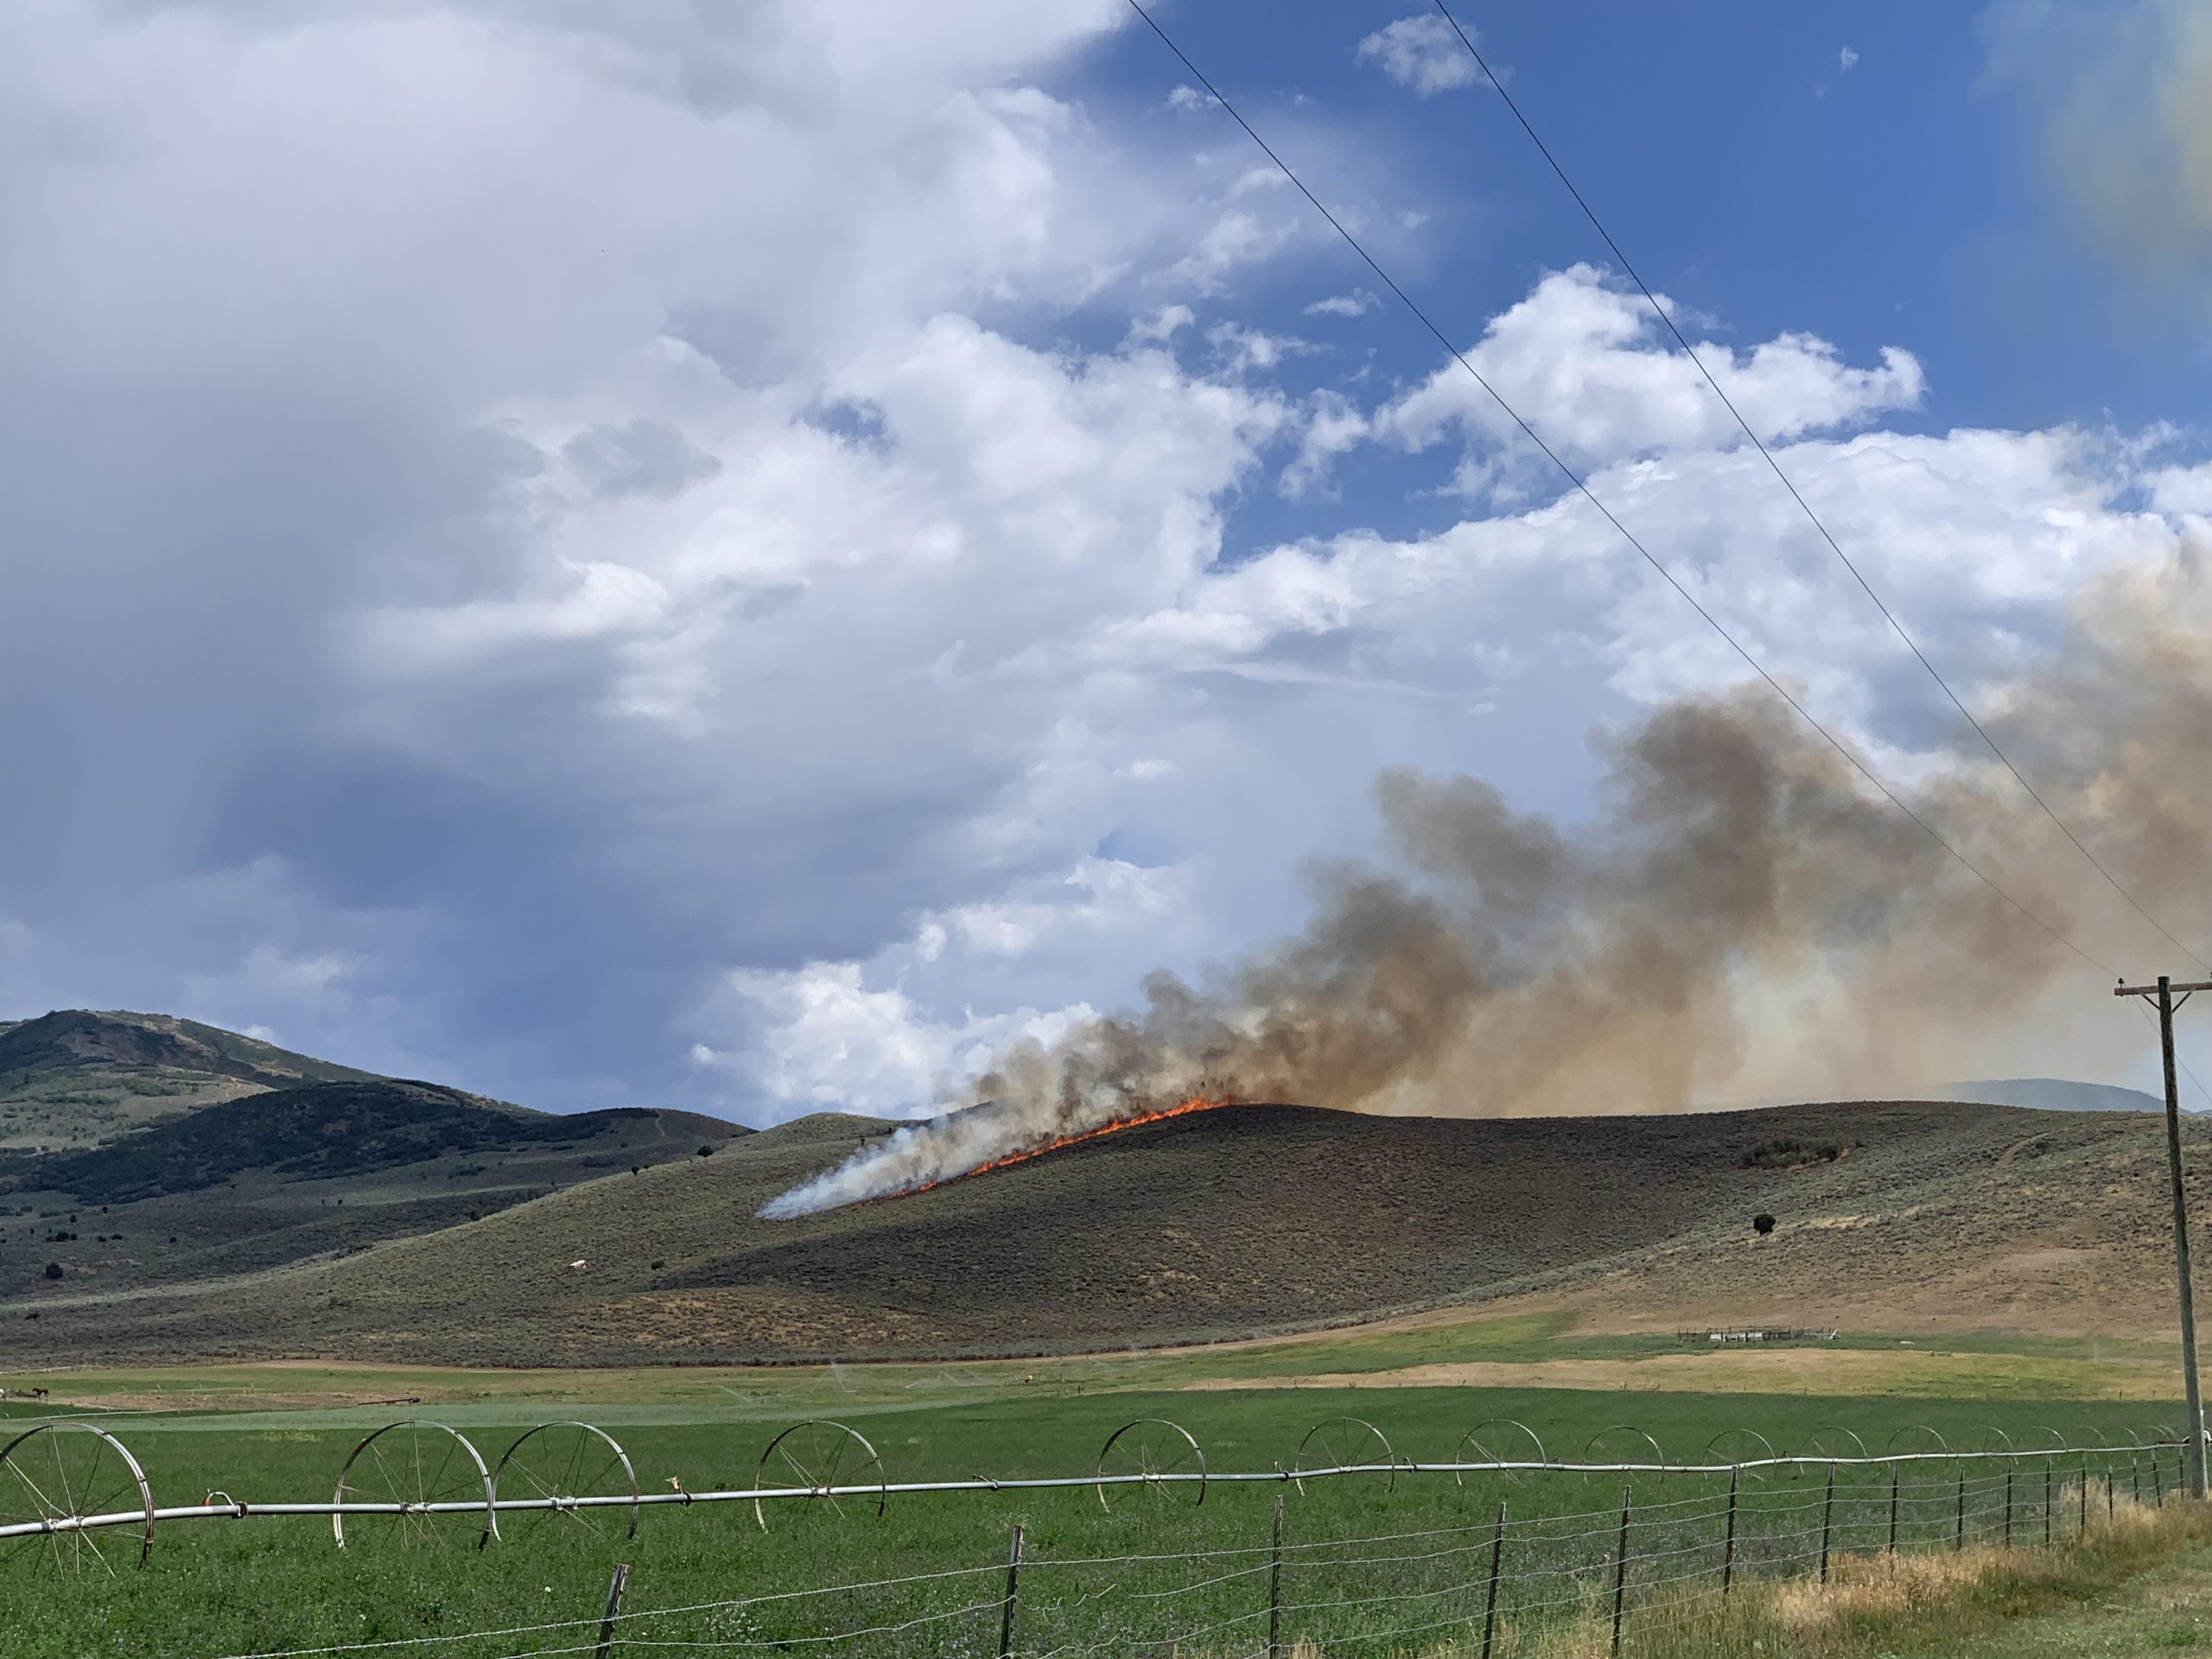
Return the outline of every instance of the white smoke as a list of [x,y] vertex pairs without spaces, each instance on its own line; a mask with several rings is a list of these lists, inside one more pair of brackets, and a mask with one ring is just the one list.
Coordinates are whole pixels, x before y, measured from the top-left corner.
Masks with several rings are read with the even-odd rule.
[[988,1103],[899,1128],[883,1141],[861,1148],[829,1171],[770,1200],[757,1212],[763,1220],[791,1219],[883,1196],[909,1192],[971,1172],[981,1165],[1052,1138],[1048,1133],[1018,1138],[1018,1126]]

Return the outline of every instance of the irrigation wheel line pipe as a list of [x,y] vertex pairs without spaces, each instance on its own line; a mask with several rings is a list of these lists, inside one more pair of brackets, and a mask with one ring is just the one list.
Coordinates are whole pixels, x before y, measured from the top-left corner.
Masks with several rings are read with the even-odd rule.
[[[1417,1475],[1724,1475],[1834,1465],[1904,1470],[1935,1465],[1983,1464],[2000,1468],[2027,1458],[2038,1463],[2056,1453],[2056,1447],[2012,1451],[1893,1452],[1864,1459],[1777,1457],[1728,1464],[1605,1463],[1500,1459],[1365,1465],[1340,1468],[1115,1474],[995,1479],[982,1478],[910,1482],[874,1481],[826,1488],[819,1484],[691,1491],[677,1491],[555,1498],[500,1498],[493,1494],[437,1500],[338,1498],[329,1502],[254,1503],[240,1500],[154,1508],[149,1516],[135,1483],[130,1506],[110,1511],[0,1522],[0,1543],[60,1533],[135,1527],[149,1537],[151,1522],[280,1517],[327,1517],[339,1529],[346,1517],[467,1516],[480,1526],[495,1525],[498,1516],[564,1508],[582,1509],[746,1502],[760,1505],[787,1500],[854,1497],[881,1503],[891,1495],[1065,1490],[1089,1487],[1300,1482],[1334,1477],[1382,1474],[1397,1470]],[[2106,1459],[2181,1448],[2177,1439],[2152,1443],[2094,1445],[2067,1448],[2069,1456]]]

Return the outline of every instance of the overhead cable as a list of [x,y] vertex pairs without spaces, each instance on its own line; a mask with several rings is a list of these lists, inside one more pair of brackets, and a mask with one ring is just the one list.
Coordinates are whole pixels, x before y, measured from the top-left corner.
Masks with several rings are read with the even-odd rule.
[[1726,410],[1747,436],[1814,529],[1874,605],[1885,620],[1977,735],[2035,804],[2112,889],[2166,940],[2202,969],[2212,967],[2158,919],[2119,880],[2050,805],[1969,709],[1834,535],[1759,434],[1754,429],[1566,171],[1444,0],[1433,0],[1433,3],[1619,264]]
[[1140,0],[1126,1],[1197,81],[1239,125],[1274,166],[1516,427],[1626,542],[1787,705],[1894,806],[1982,884],[2056,942],[2108,977],[2119,978],[2118,973],[2012,894],[1891,790],[1848,746],[1817,719],[1594,493],[1582,475],[1547,443],[1334,213],[1315,194],[1180,48]]

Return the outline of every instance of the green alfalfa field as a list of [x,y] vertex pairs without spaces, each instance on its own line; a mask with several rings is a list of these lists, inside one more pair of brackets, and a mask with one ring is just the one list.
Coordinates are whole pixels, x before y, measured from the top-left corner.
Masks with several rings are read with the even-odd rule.
[[[234,1656],[387,1642],[457,1659],[591,1649],[613,1565],[629,1566],[626,1613],[696,1610],[626,1622],[625,1633],[707,1651],[993,1653],[1012,1527],[1027,1532],[1016,1649],[1031,1653],[1218,1629],[1183,1652],[1250,1651],[1276,1497],[1284,1499],[1288,1632],[1331,1656],[1437,1651],[1475,1618],[1498,1501],[1524,1526],[1507,1569],[1524,1602],[1550,1603],[1513,1623],[1522,1633],[1599,1593],[1622,1491],[1614,1477],[1465,1479],[1404,1471],[1311,1482],[1209,1483],[1203,1505],[1137,1495],[1108,1510],[1091,1487],[892,1496],[880,1517],[868,1503],[786,1503],[761,1527],[747,1503],[648,1507],[633,1538],[561,1516],[504,1522],[499,1541],[478,1549],[476,1525],[357,1522],[340,1551],[326,1517],[165,1522],[144,1567],[111,1543],[86,1573],[60,1572],[52,1539],[11,1547],[0,1582],[0,1656]],[[48,1402],[13,1408],[19,1421],[91,1398],[134,1402],[99,1417],[146,1465],[156,1502],[327,1500],[349,1450],[372,1428],[397,1418],[433,1418],[461,1430],[491,1462],[531,1425],[570,1417],[594,1422],[621,1442],[646,1493],[751,1486],[765,1446],[789,1422],[829,1416],[867,1436],[891,1480],[1091,1475],[1105,1438],[1132,1419],[1169,1418],[1191,1431],[1215,1472],[1294,1471],[1309,1428],[1343,1415],[1371,1421],[1398,1460],[1451,1461],[1478,1423],[1508,1418],[1529,1427],[1554,1459],[1641,1460],[1645,1433],[1675,1462],[1699,1461],[1724,1433],[1726,1458],[1756,1454],[1749,1429],[1778,1449],[1976,1448],[2157,1437],[2178,1414],[2174,1400],[2096,1398],[2092,1357],[1987,1343],[1948,1356],[1962,1381],[1954,1395],[1718,1392],[1642,1388],[1304,1387],[1278,1349],[1061,1365],[509,1374],[262,1367],[47,1377]],[[1371,1333],[1304,1347],[1308,1371],[1370,1368],[1376,1378],[1437,1352],[1561,1355],[1560,1364],[1664,1360],[1655,1341],[1596,1356],[1523,1319],[1441,1332]],[[1725,1482],[1677,1473],[1636,1479],[1631,1553],[1703,1570],[1716,1563]],[[1968,1475],[1967,1536],[1994,1537],[2004,1502],[1988,1470],[1937,1461],[1915,1467],[1902,1503],[1904,1542],[1942,1546],[1956,1526],[1955,1480]],[[1738,1548],[1747,1573],[1803,1554],[1821,1483],[1810,1475],[1747,1484]],[[1884,1542],[1887,1487],[1845,1477],[1834,1522],[1838,1554]],[[2082,1507],[2079,1460],[2053,1459],[2051,1492],[2062,1536]],[[2017,1526],[2040,1527],[2044,1465],[2018,1466]],[[1896,1340],[1866,1336],[1854,1347],[1770,1354],[1776,1362],[1896,1353]],[[2015,1393],[2023,1363],[2058,1378],[2051,1398]],[[858,1644],[806,1641],[839,1630],[881,1629]],[[1268,1386],[1223,1386],[1272,1362]],[[2148,1459],[2118,1477],[2151,1491]],[[315,1402],[412,1396],[414,1406]],[[1402,1541],[1318,1550],[1324,1540]]]

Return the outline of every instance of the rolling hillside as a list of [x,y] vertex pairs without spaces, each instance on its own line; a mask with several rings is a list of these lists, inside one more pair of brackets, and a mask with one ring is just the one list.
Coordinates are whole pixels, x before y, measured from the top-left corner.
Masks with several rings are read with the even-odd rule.
[[0,1028],[0,1055],[11,1064],[0,1103],[46,1121],[32,1144],[61,1149],[0,1148],[0,1298],[79,1287],[110,1294],[154,1286],[192,1283],[360,1251],[379,1242],[446,1229],[617,1171],[696,1157],[750,1131],[696,1114],[634,1108],[565,1116],[537,1112],[430,1084],[374,1077],[211,1027],[154,1016],[65,1013]]
[[[887,1126],[828,1115],[734,1141],[715,1156],[608,1175],[468,1223],[354,1255],[214,1283],[110,1290],[97,1274],[12,1290],[0,1315],[55,1358],[308,1355],[481,1364],[779,1359],[1067,1351],[1230,1338],[1358,1319],[1392,1309],[1499,1299],[1573,1308],[1596,1329],[1670,1329],[1701,1322],[1838,1324],[1865,1329],[2163,1332],[2171,1300],[2159,1123],[2149,1116],[1892,1102],[1655,1117],[1514,1120],[1382,1119],[1278,1105],[1228,1108],[1129,1131],[918,1195],[779,1224],[755,1219],[759,1205]],[[1762,1211],[1779,1218],[1770,1237],[1750,1226]],[[2187,1128],[2199,1164],[2212,1135]]]

